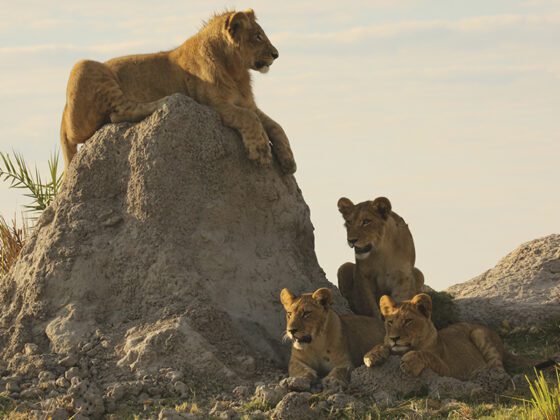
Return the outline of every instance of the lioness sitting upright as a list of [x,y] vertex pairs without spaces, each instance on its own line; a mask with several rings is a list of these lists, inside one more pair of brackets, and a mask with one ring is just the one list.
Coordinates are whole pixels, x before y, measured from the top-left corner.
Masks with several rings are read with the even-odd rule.
[[390,296],[382,296],[380,303],[381,312],[385,318],[386,333],[384,343],[376,346],[364,356],[364,362],[368,367],[383,363],[390,353],[403,354],[400,369],[417,377],[426,367],[441,375],[466,380],[479,371],[491,369],[504,370],[504,359],[514,363],[521,358],[507,353],[499,336],[487,327],[468,323],[457,323],[443,329],[438,332],[431,320],[432,304],[430,296],[426,294],[418,294],[411,300],[398,304]]
[[313,381],[324,375],[323,384],[327,386],[338,385],[344,385],[349,378],[349,374],[352,368],[362,364],[363,355],[374,345],[383,342],[384,330],[383,323],[378,319],[350,314],[344,315],[338,315],[331,307],[333,300],[331,290],[322,287],[313,293],[305,293],[298,297],[285,288],[281,292],[280,298],[286,312],[286,336],[293,341],[292,351],[289,366],[289,375],[295,377],[305,377]]
[[80,61],[73,67],[68,82],[66,102],[61,125],[61,142],[66,169],[77,151],[77,144],[86,142],[103,124],[111,122],[133,122],[141,120],[153,112],[165,101],[165,97],[174,93],[181,93],[191,97],[200,103],[211,106],[219,113],[224,124],[239,131],[249,158],[263,165],[268,165],[272,158],[270,142],[274,153],[284,173],[294,173],[296,167],[288,139],[281,126],[269,117],[257,107],[252,92],[249,68],[265,74],[279,54],[257,22],[253,10],[241,12],[228,12],[213,16],[197,34],[188,39],[179,47],[170,51],[116,58],[103,63],[88,60]]
[[409,299],[421,290],[424,283],[423,273],[415,267],[415,249],[413,239],[408,226],[402,218],[392,210],[391,202],[386,197],[379,197],[372,201],[366,201],[355,205],[347,198],[341,198],[338,202],[338,208],[344,219],[347,232],[347,240],[350,247],[354,248],[356,263],[345,263],[338,269],[338,280],[341,293],[348,301],[353,311],[357,314],[380,317],[377,303],[382,295],[388,294],[398,301]]

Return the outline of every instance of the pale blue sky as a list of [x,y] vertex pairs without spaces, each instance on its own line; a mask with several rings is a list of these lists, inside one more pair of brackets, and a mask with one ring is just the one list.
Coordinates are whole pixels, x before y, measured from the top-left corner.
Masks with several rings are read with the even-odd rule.
[[[344,1],[307,0],[294,2],[262,1],[231,2],[209,1],[34,1],[5,2],[0,19],[0,151],[21,151],[29,161],[45,162],[49,153],[58,145],[58,132],[68,73],[73,63],[82,58],[105,60],[115,56],[174,48],[199,28],[202,20],[218,9],[254,7],[260,22],[281,54],[268,75],[254,74],[256,98],[263,109],[283,125],[291,140],[299,167],[296,176],[311,211],[318,257],[330,280],[336,283],[336,267],[353,258],[335,203],[343,195],[359,202],[385,194],[410,226],[416,242],[418,267],[424,272],[428,284],[439,289],[470,278],[493,266],[499,258],[522,242],[559,231],[560,197],[560,2],[543,0],[511,1],[418,1],[412,0]],[[10,217],[26,199],[0,185],[0,214]]]

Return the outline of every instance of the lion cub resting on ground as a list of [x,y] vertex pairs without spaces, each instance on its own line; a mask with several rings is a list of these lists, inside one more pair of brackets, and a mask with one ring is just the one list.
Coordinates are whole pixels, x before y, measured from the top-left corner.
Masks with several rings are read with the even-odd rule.
[[504,370],[504,360],[514,362],[518,359],[522,359],[507,353],[499,336],[488,328],[480,325],[465,323],[457,323],[443,329],[438,332],[431,320],[432,304],[430,296],[426,294],[418,294],[410,300],[398,304],[388,296],[383,296],[380,301],[381,312],[385,319],[386,333],[384,343],[376,346],[364,356],[364,363],[369,367],[383,363],[390,354],[403,354],[401,361],[401,370],[417,377],[426,367],[438,374],[463,380],[468,379],[480,371],[493,369]]
[[262,165],[268,165],[272,158],[270,145],[283,171],[290,174],[295,172],[296,166],[288,139],[282,127],[258,108],[253,97],[249,69],[266,73],[279,54],[257,22],[253,10],[241,12],[226,12],[212,17],[197,34],[188,39],[179,47],[171,51],[115,58],[104,63],[88,60],[78,62],[73,68],[69,78],[60,134],[66,169],[77,151],[77,145],[86,141],[103,125],[110,122],[136,122],[150,115],[164,103],[166,96],[176,93],[181,93],[189,96],[198,102],[213,107],[219,114],[224,124],[239,131],[249,158]]
[[354,248],[356,263],[345,263],[338,269],[338,282],[341,293],[348,301],[352,310],[361,315],[380,317],[378,305],[379,298],[385,294],[390,295],[398,301],[409,299],[421,291],[424,281],[423,273],[415,267],[415,248],[411,233],[403,218],[393,212],[390,201],[384,197],[379,197],[372,201],[366,201],[355,205],[347,198],[342,197],[338,202],[338,208],[344,219],[347,232],[347,240],[350,247]]
[[286,312],[286,336],[293,341],[291,356],[289,364],[289,375],[293,377],[305,377],[313,381],[324,375],[323,383],[326,387],[345,385],[349,378],[350,371],[355,367],[361,365],[363,356],[372,346],[383,341],[383,323],[378,319],[350,314],[346,315],[339,315],[331,307],[333,300],[331,290],[322,287],[313,293],[305,293],[298,297],[285,288],[281,293],[280,298]]

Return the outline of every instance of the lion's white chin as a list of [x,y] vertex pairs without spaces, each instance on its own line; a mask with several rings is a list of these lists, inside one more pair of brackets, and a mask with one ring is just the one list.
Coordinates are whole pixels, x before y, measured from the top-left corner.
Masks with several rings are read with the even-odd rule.
[[261,67],[257,70],[261,73],[265,74],[269,72],[270,66],[266,65]]
[[365,259],[369,256],[371,252],[367,252],[369,253],[358,254],[360,253],[355,253],[355,257],[357,260],[361,260]]
[[303,349],[303,345],[299,342],[298,341],[294,341],[293,343],[293,347],[298,350],[302,350]]

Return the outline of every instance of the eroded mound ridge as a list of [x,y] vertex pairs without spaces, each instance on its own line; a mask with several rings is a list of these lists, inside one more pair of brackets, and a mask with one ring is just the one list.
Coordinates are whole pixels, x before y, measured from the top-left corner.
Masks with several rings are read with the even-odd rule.
[[215,112],[186,97],[174,94],[164,107],[139,124],[106,125],[88,141],[67,173],[64,187],[54,204],[41,217],[36,230],[11,273],[0,281],[0,354],[6,365],[0,367],[4,374],[31,375],[42,371],[53,380],[75,367],[69,376],[86,378],[101,387],[152,374],[166,374],[168,367],[184,378],[218,379],[256,376],[270,360],[279,362],[286,358],[289,347],[281,344],[285,319],[278,298],[282,286],[300,293],[329,285],[315,257],[313,230],[308,209],[293,176],[284,176],[277,166],[262,169],[247,160],[238,133],[223,126]]

